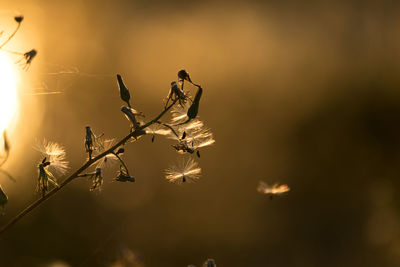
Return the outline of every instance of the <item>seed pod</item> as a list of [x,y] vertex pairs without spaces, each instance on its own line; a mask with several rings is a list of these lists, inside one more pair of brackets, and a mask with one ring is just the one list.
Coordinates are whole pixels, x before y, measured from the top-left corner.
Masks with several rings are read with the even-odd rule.
[[193,101],[193,102],[188,110],[187,115],[189,120],[196,118],[196,117],[198,113],[199,105],[201,96],[203,91],[201,87],[199,85],[198,90]]
[[137,120],[136,119],[135,115],[138,115],[136,114],[135,114],[133,109],[125,106],[123,106],[122,108],[121,106],[121,111],[124,113],[127,118],[132,124],[132,125],[134,128],[135,129],[139,128],[140,126]]
[[185,72],[187,71],[183,69],[179,71],[178,74],[178,78],[181,80],[186,80],[190,82],[191,84],[192,82],[188,73],[189,72]]
[[119,87],[120,95],[121,99],[127,103],[129,107],[131,107],[130,102],[130,93],[128,89],[125,85],[123,81],[121,76],[118,73],[117,75],[117,79]]
[[116,153],[117,155],[120,154],[124,153],[124,148],[119,148],[117,152]]

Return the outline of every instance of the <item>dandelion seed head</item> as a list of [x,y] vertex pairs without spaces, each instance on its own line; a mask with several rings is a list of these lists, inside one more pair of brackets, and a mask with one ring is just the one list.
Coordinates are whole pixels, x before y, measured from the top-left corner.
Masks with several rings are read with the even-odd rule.
[[200,178],[201,170],[202,169],[198,167],[197,161],[196,163],[192,158],[189,158],[189,159],[181,161],[176,165],[174,165],[169,168],[165,170],[165,176],[168,181],[172,183],[181,184],[186,182],[191,183],[189,182],[194,182]]
[[179,105],[175,105],[171,110],[172,119],[171,119],[173,123],[180,123],[185,121],[188,119],[187,114],[188,107],[189,106],[185,105],[183,107]]
[[[96,168],[106,169],[114,166],[118,163],[118,159],[116,155],[115,155],[111,153],[109,154],[108,154],[98,161]],[[99,146],[94,155],[99,155],[108,150],[114,145],[115,141],[114,139],[105,139],[107,140],[100,139],[99,142]]]
[[161,135],[166,136],[171,134],[171,130],[169,129],[162,128],[160,125],[152,124],[144,129],[146,133],[146,134]]
[[47,162],[49,162],[48,171],[52,174],[58,175],[62,175],[65,174],[69,167],[69,164],[67,160],[66,162],[66,152],[63,146],[55,142],[47,141],[45,139],[40,143],[38,142],[34,148],[42,154],[42,158],[45,157]]

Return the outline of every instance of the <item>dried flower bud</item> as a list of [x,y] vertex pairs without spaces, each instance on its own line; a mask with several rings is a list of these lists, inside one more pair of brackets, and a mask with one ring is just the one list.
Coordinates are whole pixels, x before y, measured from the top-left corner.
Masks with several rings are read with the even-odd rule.
[[130,93],[128,89],[125,85],[122,79],[121,75],[117,74],[117,79],[119,87],[120,95],[121,99],[127,103],[129,107],[131,107],[130,102]]
[[100,168],[96,168],[95,173],[93,175],[92,188],[91,186],[90,191],[93,191],[97,189],[99,190],[101,186],[103,183],[102,169]]
[[21,15],[19,16],[15,16],[14,19],[17,23],[21,23],[23,21],[24,17]]
[[116,155],[124,153],[125,149],[124,151],[124,148],[119,148],[117,152],[114,154],[118,154]]
[[170,100],[174,101],[178,101],[182,108],[187,101],[188,97],[183,90],[180,89],[175,81],[174,81],[172,82],[171,83],[171,88],[168,95],[165,107],[168,105],[169,101]]
[[183,69],[179,71],[178,74],[178,78],[181,80],[186,80],[192,83],[192,82],[188,73],[189,72],[185,72],[187,71]]
[[91,126],[86,126],[85,146],[85,149],[88,154],[89,154],[89,158],[91,159],[92,153],[94,151],[95,147],[95,136],[93,132],[90,127]]
[[201,87],[199,86],[196,94],[192,104],[188,110],[187,117],[188,115],[188,121],[192,119],[196,118],[196,117],[198,113],[199,105],[201,96],[203,91]]
[[122,108],[121,106],[121,111],[125,114],[126,118],[130,121],[134,129],[136,129],[140,127],[140,126],[137,120],[136,119],[135,115],[138,113],[135,114],[135,110],[132,109],[125,106],[123,106]]

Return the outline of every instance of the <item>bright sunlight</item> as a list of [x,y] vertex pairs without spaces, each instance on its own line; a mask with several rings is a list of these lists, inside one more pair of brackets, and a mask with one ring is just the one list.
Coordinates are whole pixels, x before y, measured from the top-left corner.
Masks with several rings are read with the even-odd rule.
[[17,109],[17,97],[16,76],[13,63],[7,58],[7,56],[0,52],[0,129],[1,133],[4,129],[6,129],[8,125],[14,116]]

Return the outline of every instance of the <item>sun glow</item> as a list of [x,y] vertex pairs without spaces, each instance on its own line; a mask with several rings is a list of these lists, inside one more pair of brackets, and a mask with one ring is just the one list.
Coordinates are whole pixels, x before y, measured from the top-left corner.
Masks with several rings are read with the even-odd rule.
[[13,119],[17,109],[17,97],[16,74],[14,69],[14,65],[7,57],[7,56],[0,51],[0,129],[0,133],[7,128],[11,121]]

